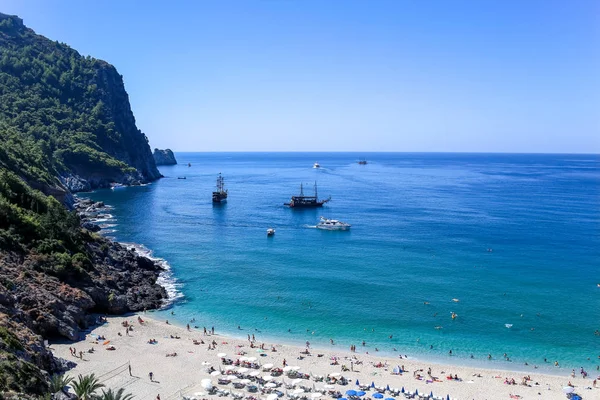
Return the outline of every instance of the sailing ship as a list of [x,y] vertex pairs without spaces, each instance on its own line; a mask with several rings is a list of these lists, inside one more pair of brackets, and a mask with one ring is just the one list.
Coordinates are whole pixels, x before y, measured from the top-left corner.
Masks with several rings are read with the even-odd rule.
[[365,159],[360,159],[358,162],[359,165],[365,165],[367,164],[367,160]]
[[220,172],[219,174],[216,183],[216,188],[217,190],[212,193],[212,202],[215,203],[223,203],[227,201],[228,192],[224,188],[224,180]]
[[322,207],[323,205],[331,200],[331,196],[327,199],[319,200],[317,193],[317,185],[315,181],[314,190],[314,196],[305,196],[303,192],[303,186],[301,183],[300,190],[300,196],[292,196],[289,203],[284,203],[285,206],[289,206],[291,208],[311,208]]

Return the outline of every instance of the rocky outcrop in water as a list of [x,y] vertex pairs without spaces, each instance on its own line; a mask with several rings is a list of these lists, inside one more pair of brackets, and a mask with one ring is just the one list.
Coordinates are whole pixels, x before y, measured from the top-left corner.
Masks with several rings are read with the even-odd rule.
[[157,166],[160,165],[175,165],[178,163],[177,162],[173,153],[170,149],[161,150],[156,148],[155,147],[153,154],[154,159]]

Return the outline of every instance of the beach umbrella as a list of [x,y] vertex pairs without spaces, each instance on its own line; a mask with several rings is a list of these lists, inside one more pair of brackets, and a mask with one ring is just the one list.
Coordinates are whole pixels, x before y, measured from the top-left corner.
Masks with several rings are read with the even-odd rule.
[[350,396],[356,396],[357,394],[358,393],[354,390],[350,390],[346,391],[346,394]]
[[291,368],[291,370],[297,371],[301,369],[299,366],[293,366],[289,368]]
[[230,380],[228,381],[233,381],[239,379],[237,376],[233,375],[229,375],[224,379]]
[[372,380],[371,387],[374,388],[375,388],[374,380],[373,382]]
[[261,378],[266,381],[270,381],[270,380],[274,379],[274,377],[270,375],[266,375]]
[[264,385],[264,386],[269,388],[273,388],[277,386],[276,384],[272,382],[269,382]]
[[563,387],[563,392],[567,394],[569,393],[573,393],[574,392],[574,388],[570,386],[565,386],[567,387]]
[[247,357],[245,356],[241,356],[239,359],[239,361],[247,361]]
[[230,371],[235,369],[236,367],[232,365],[227,365],[229,366],[225,366],[224,368],[226,371]]
[[312,393],[311,396],[314,399],[321,397],[322,395],[321,393],[315,392],[316,393]]
[[323,387],[326,389],[334,389],[335,387],[334,385],[326,384]]
[[374,393],[372,397],[378,399],[380,399],[384,397],[383,394],[379,393]]
[[249,369],[244,367],[242,367],[238,369],[237,372],[240,373],[245,373],[249,371]]
[[264,364],[262,368],[264,369],[262,370],[268,370],[272,369],[274,365],[271,363],[266,363],[268,364]]
[[278,395],[274,393],[273,394],[269,394],[267,397],[267,400],[276,400],[278,397]]
[[355,384],[358,386],[360,385],[359,380],[357,379]]
[[253,371],[247,374],[250,376],[256,377],[257,376],[260,374],[260,371],[255,371],[257,370]]
[[299,384],[304,380],[299,378],[297,379],[295,379],[291,381],[291,385],[294,386],[298,385]]
[[247,360],[249,362],[254,362],[258,359],[255,357],[248,357]]
[[386,387],[386,390],[389,391],[390,391],[389,383]]
[[402,385],[401,392],[401,393],[405,393],[405,390],[403,386]]
[[305,391],[302,389],[295,389],[292,393],[297,395],[299,394],[303,394]]
[[364,391],[357,391],[357,395],[362,397],[362,396],[366,395],[366,392]]
[[221,375],[221,372],[219,371],[214,371],[209,374],[212,376],[217,376]]
[[198,397],[203,396],[206,394],[203,392],[197,392],[193,394],[195,395],[193,396],[200,396]]
[[206,361],[205,361],[201,363],[202,365],[206,366],[211,365],[211,363]]
[[337,372],[333,372],[335,373],[330,373],[329,376],[333,377],[337,377],[341,375],[341,373]]
[[245,385],[251,383],[251,380],[249,379],[242,379],[238,382]]
[[218,357],[223,358],[227,356],[227,354],[225,353],[218,353],[217,355]]
[[205,379],[201,381],[201,385],[204,389],[208,390],[212,389],[213,386],[211,380],[209,379]]
[[286,366],[282,368],[283,372],[287,372],[291,370],[293,368],[290,366]]

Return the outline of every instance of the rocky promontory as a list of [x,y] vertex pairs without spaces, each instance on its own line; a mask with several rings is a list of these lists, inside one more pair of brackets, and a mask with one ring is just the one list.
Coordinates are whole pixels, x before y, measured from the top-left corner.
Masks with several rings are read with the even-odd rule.
[[175,165],[178,163],[177,162],[173,153],[170,149],[161,150],[157,148],[155,148],[153,154],[154,159],[157,166],[160,165]]

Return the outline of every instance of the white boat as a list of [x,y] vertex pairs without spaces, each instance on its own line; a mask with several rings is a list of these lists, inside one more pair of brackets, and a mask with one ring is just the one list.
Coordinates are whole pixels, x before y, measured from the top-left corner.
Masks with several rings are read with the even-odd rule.
[[349,224],[338,220],[323,218],[325,217],[320,217],[319,223],[315,226],[319,229],[328,230],[347,230],[352,226]]
[[268,229],[267,230],[267,236],[273,236],[275,233],[275,229],[271,228],[270,228]]
[[320,168],[320,164],[317,162],[315,162],[313,166],[313,168]]

